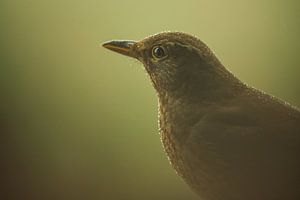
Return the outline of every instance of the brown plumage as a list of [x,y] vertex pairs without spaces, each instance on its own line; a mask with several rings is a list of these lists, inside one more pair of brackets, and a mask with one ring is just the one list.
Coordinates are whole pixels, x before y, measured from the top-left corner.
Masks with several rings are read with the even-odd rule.
[[222,65],[211,50],[201,41],[190,35],[178,32],[163,32],[140,41],[112,41],[105,43],[104,47],[139,60],[143,63],[157,94],[159,101],[159,120],[161,138],[165,149],[172,165],[177,172],[203,200],[300,200],[300,111],[285,102],[246,85],[239,80]]

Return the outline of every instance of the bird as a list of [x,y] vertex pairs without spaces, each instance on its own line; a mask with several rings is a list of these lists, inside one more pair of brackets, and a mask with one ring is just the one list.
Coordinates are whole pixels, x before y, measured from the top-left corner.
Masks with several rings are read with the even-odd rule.
[[222,64],[215,54],[206,44],[196,37],[187,33],[167,31],[149,36],[139,41],[127,40],[113,40],[102,43],[103,47],[116,52],[139,60],[144,66],[146,73],[149,77],[158,97],[158,103],[159,133],[164,149],[171,164],[177,173],[202,200],[300,200],[300,112],[298,108],[282,100],[253,87],[240,80]]

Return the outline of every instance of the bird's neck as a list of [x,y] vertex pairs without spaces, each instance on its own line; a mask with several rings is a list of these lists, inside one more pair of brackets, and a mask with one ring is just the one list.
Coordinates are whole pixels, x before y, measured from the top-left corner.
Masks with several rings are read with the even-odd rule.
[[201,69],[201,67],[196,67],[195,73],[186,74],[182,73],[181,81],[177,81],[181,84],[174,84],[175,86],[170,89],[164,90],[159,90],[157,93],[161,104],[165,106],[171,102],[175,102],[180,101],[186,104],[191,104],[195,103],[198,105],[214,104],[219,102],[223,99],[231,98],[237,93],[241,90],[245,88],[245,85],[240,81],[220,63],[214,63],[211,68],[204,70]]

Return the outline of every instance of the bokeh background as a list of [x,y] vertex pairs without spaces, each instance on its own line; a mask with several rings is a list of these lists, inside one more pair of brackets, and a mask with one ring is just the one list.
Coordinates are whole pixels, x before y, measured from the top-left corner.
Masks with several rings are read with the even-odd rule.
[[0,67],[0,199],[39,199],[132,200],[166,200],[199,199],[175,173],[169,164],[161,146],[157,126],[157,100],[154,91],[141,66],[138,62],[106,50],[99,46],[102,42],[112,39],[129,39],[138,40],[151,34],[166,30],[184,31],[195,35],[207,43],[216,53],[221,61],[242,80],[254,86],[288,101],[294,105],[300,106],[300,81],[299,77],[300,49],[300,2],[295,0],[226,0],[146,1],[60,0],[1,0],[0,5]]

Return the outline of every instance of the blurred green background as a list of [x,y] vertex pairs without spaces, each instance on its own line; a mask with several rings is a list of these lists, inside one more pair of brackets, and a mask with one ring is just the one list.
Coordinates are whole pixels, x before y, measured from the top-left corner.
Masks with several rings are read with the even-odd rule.
[[225,66],[245,82],[288,101],[294,105],[300,106],[300,81],[299,77],[300,49],[299,37],[300,33],[300,1],[282,0],[262,0],[242,1],[238,0],[218,1],[214,0],[174,1],[117,1],[89,0],[85,1],[57,0],[50,1],[32,0],[1,0],[0,5],[0,54],[1,62],[0,81],[0,167],[1,199],[60,199],[159,200],[179,200],[186,199],[193,200],[198,198],[173,171],[161,147],[157,126],[157,100],[153,89],[140,64],[132,59],[110,52],[98,45],[103,42],[112,39],[129,39],[138,40],[151,34],[166,30],[177,30],[194,34],[208,44],[216,53]]

